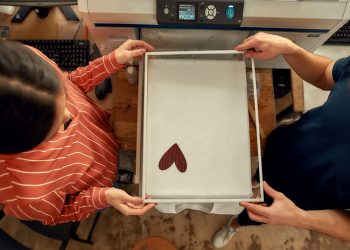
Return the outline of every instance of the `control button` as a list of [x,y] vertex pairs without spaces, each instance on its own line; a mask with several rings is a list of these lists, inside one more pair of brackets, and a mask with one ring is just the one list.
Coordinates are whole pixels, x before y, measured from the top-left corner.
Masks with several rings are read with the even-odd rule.
[[235,7],[233,5],[229,5],[226,10],[226,17],[229,19],[235,18],[234,17],[236,13]]
[[164,14],[167,15],[169,14],[169,9],[168,8],[164,8]]
[[200,8],[203,9],[204,9],[205,3],[203,2],[200,3]]
[[205,15],[207,18],[207,19],[211,20],[215,18],[216,14],[216,9],[214,5],[209,5],[205,10]]

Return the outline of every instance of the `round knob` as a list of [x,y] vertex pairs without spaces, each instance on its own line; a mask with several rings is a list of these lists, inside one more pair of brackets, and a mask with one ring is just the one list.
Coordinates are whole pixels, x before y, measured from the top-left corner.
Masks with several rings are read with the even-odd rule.
[[169,14],[169,9],[168,8],[164,8],[164,14],[167,15]]
[[229,19],[235,18],[234,17],[236,13],[236,10],[234,6],[233,5],[229,5],[226,10],[226,17]]
[[135,66],[128,66],[126,69],[126,77],[128,81],[130,84],[134,84],[138,82],[138,74],[137,70]]

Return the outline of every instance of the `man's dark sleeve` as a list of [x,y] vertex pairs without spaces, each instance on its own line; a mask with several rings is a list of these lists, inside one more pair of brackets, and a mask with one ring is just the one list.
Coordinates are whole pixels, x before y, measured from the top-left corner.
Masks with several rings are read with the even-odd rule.
[[350,56],[344,58],[342,58],[336,61],[332,71],[333,79],[336,83],[339,78],[346,70],[350,65]]

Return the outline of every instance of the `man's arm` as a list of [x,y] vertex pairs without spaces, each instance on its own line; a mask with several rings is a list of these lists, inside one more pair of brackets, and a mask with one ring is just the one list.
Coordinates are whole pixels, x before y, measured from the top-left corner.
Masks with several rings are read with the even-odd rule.
[[332,70],[334,63],[329,59],[309,52],[295,44],[289,39],[275,35],[263,33],[260,32],[253,36],[249,37],[242,42],[243,43],[239,45],[234,49],[241,51],[246,51],[246,57],[264,60],[271,59],[281,54],[287,62],[296,73],[304,80],[323,90],[330,90],[334,85],[334,81],[332,75]]
[[328,58],[311,53],[293,43],[295,47],[295,52],[288,54],[283,54],[284,58],[294,71],[304,80],[323,90],[330,90],[334,87],[334,82],[332,74],[332,70],[335,63]]
[[317,231],[342,240],[350,241],[350,213],[340,210],[314,210],[306,211],[299,208],[289,199],[283,194],[273,189],[264,181],[264,190],[274,200],[273,204],[269,207],[264,204],[256,204],[245,202],[241,202],[241,205],[246,208],[250,219],[260,222],[270,224],[275,224],[289,226]]
[[298,227],[320,232],[345,241],[350,241],[350,212],[343,210],[316,210],[314,211],[304,211],[300,225]]

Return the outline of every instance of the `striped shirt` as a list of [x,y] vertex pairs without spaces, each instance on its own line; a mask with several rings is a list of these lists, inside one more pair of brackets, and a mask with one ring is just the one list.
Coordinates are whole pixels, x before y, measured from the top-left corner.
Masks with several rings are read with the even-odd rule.
[[31,49],[55,68],[60,79],[64,82],[67,95],[66,107],[71,113],[71,122],[66,130],[57,132],[53,137],[29,151],[11,155],[0,155],[0,204],[4,205],[4,210],[7,215],[14,216],[22,220],[38,220],[45,224],[54,224],[85,219],[96,210],[107,207],[105,191],[112,186],[116,177],[117,157],[117,151],[118,147],[109,125],[109,114],[96,105],[85,94],[110,75],[123,67],[117,63],[114,52],[95,60],[85,67],[81,67],[69,74],[62,72],[57,65],[40,52],[32,48]]

